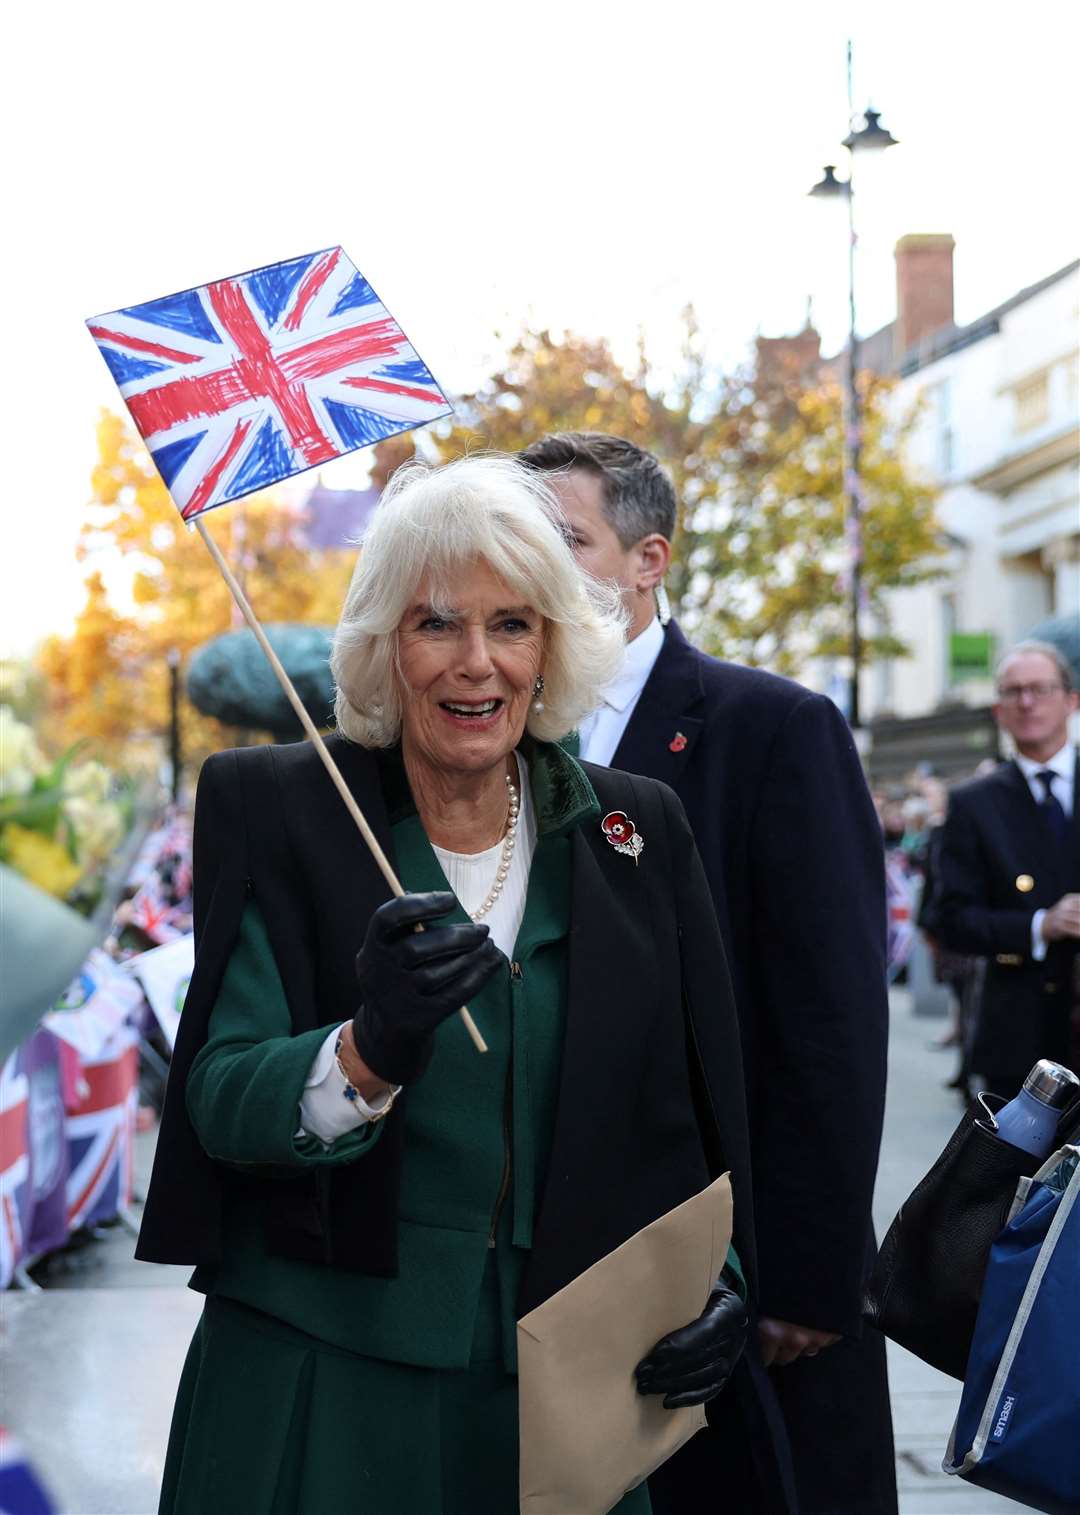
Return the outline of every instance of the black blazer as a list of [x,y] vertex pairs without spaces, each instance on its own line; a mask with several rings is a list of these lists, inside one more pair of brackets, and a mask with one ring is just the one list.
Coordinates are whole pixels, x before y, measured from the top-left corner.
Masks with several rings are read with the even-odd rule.
[[[702,1188],[712,1174],[730,1169],[735,1197],[736,1244],[753,1289],[755,1270],[746,1126],[738,1031],[720,936],[691,834],[678,800],[661,784],[585,765],[604,811],[625,810],[646,841],[639,864],[613,850],[596,821],[573,832],[573,890],[566,1033],[552,1152],[518,1313],[527,1312],[642,1227]],[[258,897],[297,1033],[350,1016],[355,1010],[354,958],[370,914],[390,893],[309,743],[219,753],[203,767],[196,810],[195,889],[196,962],[173,1059],[154,1169],[136,1255],[146,1260],[213,1263],[220,1254],[222,1213],[232,1183],[254,1184],[264,1196],[268,1246],[281,1253],[380,1275],[396,1269],[396,1222],[405,1094],[389,1117],[378,1145],[357,1164],[301,1170],[268,1168],[244,1177],[223,1170],[204,1153],[186,1116],[186,1075],[201,1045],[249,891]],[[330,749],[386,852],[393,858],[380,756],[334,737]]]
[[1074,775],[1074,809],[1065,848],[1057,845],[1017,763],[1008,761],[993,772],[957,787],[952,793],[943,832],[937,890],[934,905],[937,930],[948,948],[987,958],[987,969],[971,1057],[972,1068],[986,1077],[1019,1082],[1041,1056],[1067,1060],[1071,980],[1078,946],[1074,940],[1051,944],[1044,960],[1036,963],[1031,954],[1031,924],[1035,911],[1051,906],[1066,893],[1080,890],[1080,753]]
[[[681,798],[703,861],[732,970],[747,1082],[762,1313],[829,1331],[860,1332],[861,1290],[872,1240],[870,1211],[883,1115],[887,1038],[883,857],[880,831],[850,732],[832,702],[778,676],[718,661],[692,648],[674,622],[613,759],[612,765],[666,781]],[[726,1016],[726,1000],[718,995],[718,1013]]]

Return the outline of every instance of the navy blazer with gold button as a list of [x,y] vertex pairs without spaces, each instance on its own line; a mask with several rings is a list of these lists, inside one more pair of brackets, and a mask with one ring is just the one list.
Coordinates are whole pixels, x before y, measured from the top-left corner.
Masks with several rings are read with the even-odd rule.
[[952,794],[943,835],[937,909],[939,935],[950,949],[987,958],[987,972],[972,1052],[972,1066],[978,1073],[997,1079],[1022,1078],[1039,1057],[1067,1058],[1072,974],[1078,943],[1072,940],[1051,944],[1042,963],[1032,956],[1032,921],[1036,911],[1053,906],[1063,895],[1080,889],[1080,752],[1076,760],[1073,813],[1064,846],[1057,841],[1017,763],[1009,761],[990,774],[958,787]]

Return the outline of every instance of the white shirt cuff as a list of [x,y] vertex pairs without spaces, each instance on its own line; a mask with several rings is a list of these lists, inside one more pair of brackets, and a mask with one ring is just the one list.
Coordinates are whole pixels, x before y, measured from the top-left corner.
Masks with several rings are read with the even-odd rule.
[[1039,909],[1034,913],[1031,924],[1031,954],[1034,961],[1040,962],[1046,959],[1048,944],[1041,934],[1041,926],[1046,913],[1046,909]]
[[363,1126],[383,1111],[397,1090],[390,1089],[370,1104],[361,1097],[350,1099],[344,1094],[348,1084],[337,1063],[335,1047],[345,1023],[329,1031],[310,1067],[305,1082],[305,1090],[300,1102],[300,1129],[296,1135],[312,1135],[328,1147],[340,1137]]

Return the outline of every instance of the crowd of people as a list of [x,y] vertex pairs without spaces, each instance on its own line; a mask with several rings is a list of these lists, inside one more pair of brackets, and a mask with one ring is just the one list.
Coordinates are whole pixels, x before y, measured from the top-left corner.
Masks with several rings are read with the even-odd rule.
[[[956,1050],[957,1060],[946,1083],[966,1105],[973,1095],[968,1053],[981,980],[979,960],[964,953],[949,950],[931,928],[934,869],[940,852],[950,788],[943,779],[926,770],[915,770],[900,783],[871,790],[883,836],[888,900],[892,917],[890,935],[890,982],[900,985],[911,984],[916,955],[923,950],[928,956],[932,980],[947,993],[948,1027],[932,1044],[935,1050]],[[980,771],[990,771],[997,764],[985,759]]]

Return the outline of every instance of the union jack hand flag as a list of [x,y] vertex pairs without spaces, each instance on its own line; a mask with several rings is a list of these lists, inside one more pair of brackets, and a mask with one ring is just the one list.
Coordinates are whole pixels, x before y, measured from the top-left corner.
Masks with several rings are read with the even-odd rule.
[[450,413],[453,409],[398,325],[340,246],[90,319],[87,324],[170,493],[185,519],[355,450]]

